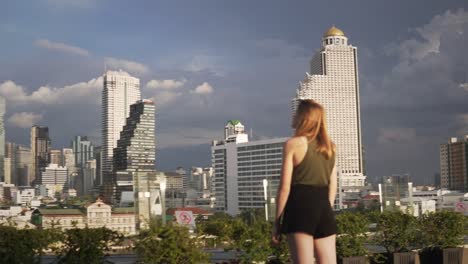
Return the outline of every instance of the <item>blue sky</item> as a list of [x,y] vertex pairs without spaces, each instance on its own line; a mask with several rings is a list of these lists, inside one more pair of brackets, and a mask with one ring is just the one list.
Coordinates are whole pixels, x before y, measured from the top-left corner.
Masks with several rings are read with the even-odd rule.
[[289,136],[290,100],[308,68],[308,60],[319,47],[322,33],[333,24],[344,31],[352,44],[358,47],[361,90],[363,141],[365,145],[367,172],[371,178],[397,173],[411,173],[417,182],[432,182],[434,173],[439,171],[438,147],[450,137],[468,134],[468,53],[462,48],[468,46],[468,4],[464,1],[375,1],[371,0],[353,1],[151,1],[72,0],[37,0],[33,1],[7,1],[0,10],[0,94],[7,98],[7,111],[5,118],[7,140],[27,145],[29,141],[29,126],[34,123],[50,126],[54,148],[66,147],[75,134],[89,135],[98,145],[100,141],[100,106],[101,76],[104,70],[121,68],[140,78],[144,97],[156,99],[158,107],[158,169],[169,170],[179,166],[207,166],[210,161],[209,141],[221,137],[227,119],[241,119],[257,138]]

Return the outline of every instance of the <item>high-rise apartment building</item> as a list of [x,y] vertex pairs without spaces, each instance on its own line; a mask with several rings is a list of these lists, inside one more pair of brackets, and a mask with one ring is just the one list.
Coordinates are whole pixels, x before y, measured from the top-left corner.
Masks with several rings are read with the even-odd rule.
[[86,163],[89,159],[90,160],[94,159],[94,146],[92,142],[88,140],[86,136],[75,136],[73,140],[72,141],[72,146],[73,152],[75,156],[75,165],[78,167],[83,167]]
[[49,166],[45,167],[43,171],[41,173],[41,184],[45,186],[49,189],[54,189],[56,193],[57,192],[62,192],[64,188],[68,187],[68,172],[66,167],[60,166],[57,164],[50,164]]
[[[281,173],[283,146],[287,138],[278,138],[248,142],[248,135],[244,133],[237,133],[243,136],[237,137],[239,141],[232,140],[229,132],[224,141],[213,141],[212,150],[212,162],[214,170],[214,190],[216,201],[216,210],[226,212],[232,215],[236,215],[242,210],[256,208],[264,208],[265,204],[265,190],[267,190],[267,195],[268,199],[274,198],[278,187]],[[267,186],[264,186],[264,182],[267,182]]]
[[60,166],[62,166],[63,162],[62,151],[60,150],[53,149],[49,150],[49,163],[52,164],[56,164]]
[[49,162],[48,155],[51,143],[49,136],[49,131],[48,127],[33,126],[31,129],[31,149],[33,158],[32,163],[33,169],[33,173],[32,177],[28,183],[28,184],[32,184],[32,182],[36,181],[40,182],[41,170],[46,167]]
[[5,147],[4,169],[4,182],[8,184],[13,184],[17,185],[16,166],[16,151],[17,147],[16,143],[6,142]]
[[15,164],[16,174],[16,181],[15,181],[18,186],[29,186],[34,179],[34,173],[35,173],[33,165],[33,157],[32,150],[27,147],[18,145],[16,148]]
[[94,148],[94,155],[96,162],[96,183],[95,181],[96,186],[100,186],[103,184],[102,171],[102,150],[101,146],[98,146]]
[[4,168],[5,147],[5,135],[4,118],[6,107],[5,99],[2,97],[0,97],[0,182],[5,181]]
[[105,182],[112,182],[112,177],[113,151],[117,146],[117,142],[120,138],[120,134],[130,111],[130,106],[141,99],[140,88],[140,83],[139,79],[131,76],[127,73],[122,71],[107,71],[104,77],[104,86],[102,96],[102,169]]
[[306,78],[301,82],[296,92],[296,96],[293,100],[293,115],[300,99],[312,99],[323,105],[326,111],[329,135],[337,147],[337,166],[340,183],[344,189],[348,188],[355,189],[365,184],[361,135],[360,101],[359,96],[359,82],[357,48],[347,43],[348,39],[341,30],[333,26],[323,35],[321,48],[312,58],[310,64],[310,73],[306,73]]
[[83,178],[82,190],[79,192],[83,195],[88,195],[92,194],[92,190],[94,189],[96,181],[96,161],[97,160],[93,159],[87,161],[82,170]]
[[464,192],[468,191],[468,134],[463,140],[456,138],[450,138],[448,144],[440,144],[440,180],[442,188],[446,188],[452,190],[456,190]]

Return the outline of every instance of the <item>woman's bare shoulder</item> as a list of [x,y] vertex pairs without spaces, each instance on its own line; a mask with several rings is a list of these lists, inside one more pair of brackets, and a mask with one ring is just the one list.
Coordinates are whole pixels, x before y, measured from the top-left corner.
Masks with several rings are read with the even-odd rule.
[[285,143],[285,149],[288,150],[292,150],[302,146],[306,143],[307,143],[307,139],[305,137],[301,136],[296,136],[289,138]]

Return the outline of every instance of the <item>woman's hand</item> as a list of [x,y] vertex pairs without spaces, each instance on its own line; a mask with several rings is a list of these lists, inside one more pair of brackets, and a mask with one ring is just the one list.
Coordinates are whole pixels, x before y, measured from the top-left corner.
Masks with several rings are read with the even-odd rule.
[[275,224],[274,224],[271,236],[272,243],[276,245],[278,245],[281,241],[281,237],[279,221],[275,221]]

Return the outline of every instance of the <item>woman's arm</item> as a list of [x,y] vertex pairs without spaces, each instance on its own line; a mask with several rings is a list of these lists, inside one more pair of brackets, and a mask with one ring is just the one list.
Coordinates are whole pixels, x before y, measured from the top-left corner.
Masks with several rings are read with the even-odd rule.
[[337,191],[337,173],[336,164],[333,169],[330,177],[329,188],[329,200],[332,207],[333,208],[336,195]]
[[278,224],[280,220],[281,215],[282,215],[289,195],[292,175],[293,167],[293,151],[295,143],[295,139],[291,139],[286,142],[284,146],[283,153],[282,172],[278,189],[276,201],[276,212],[275,223]]

